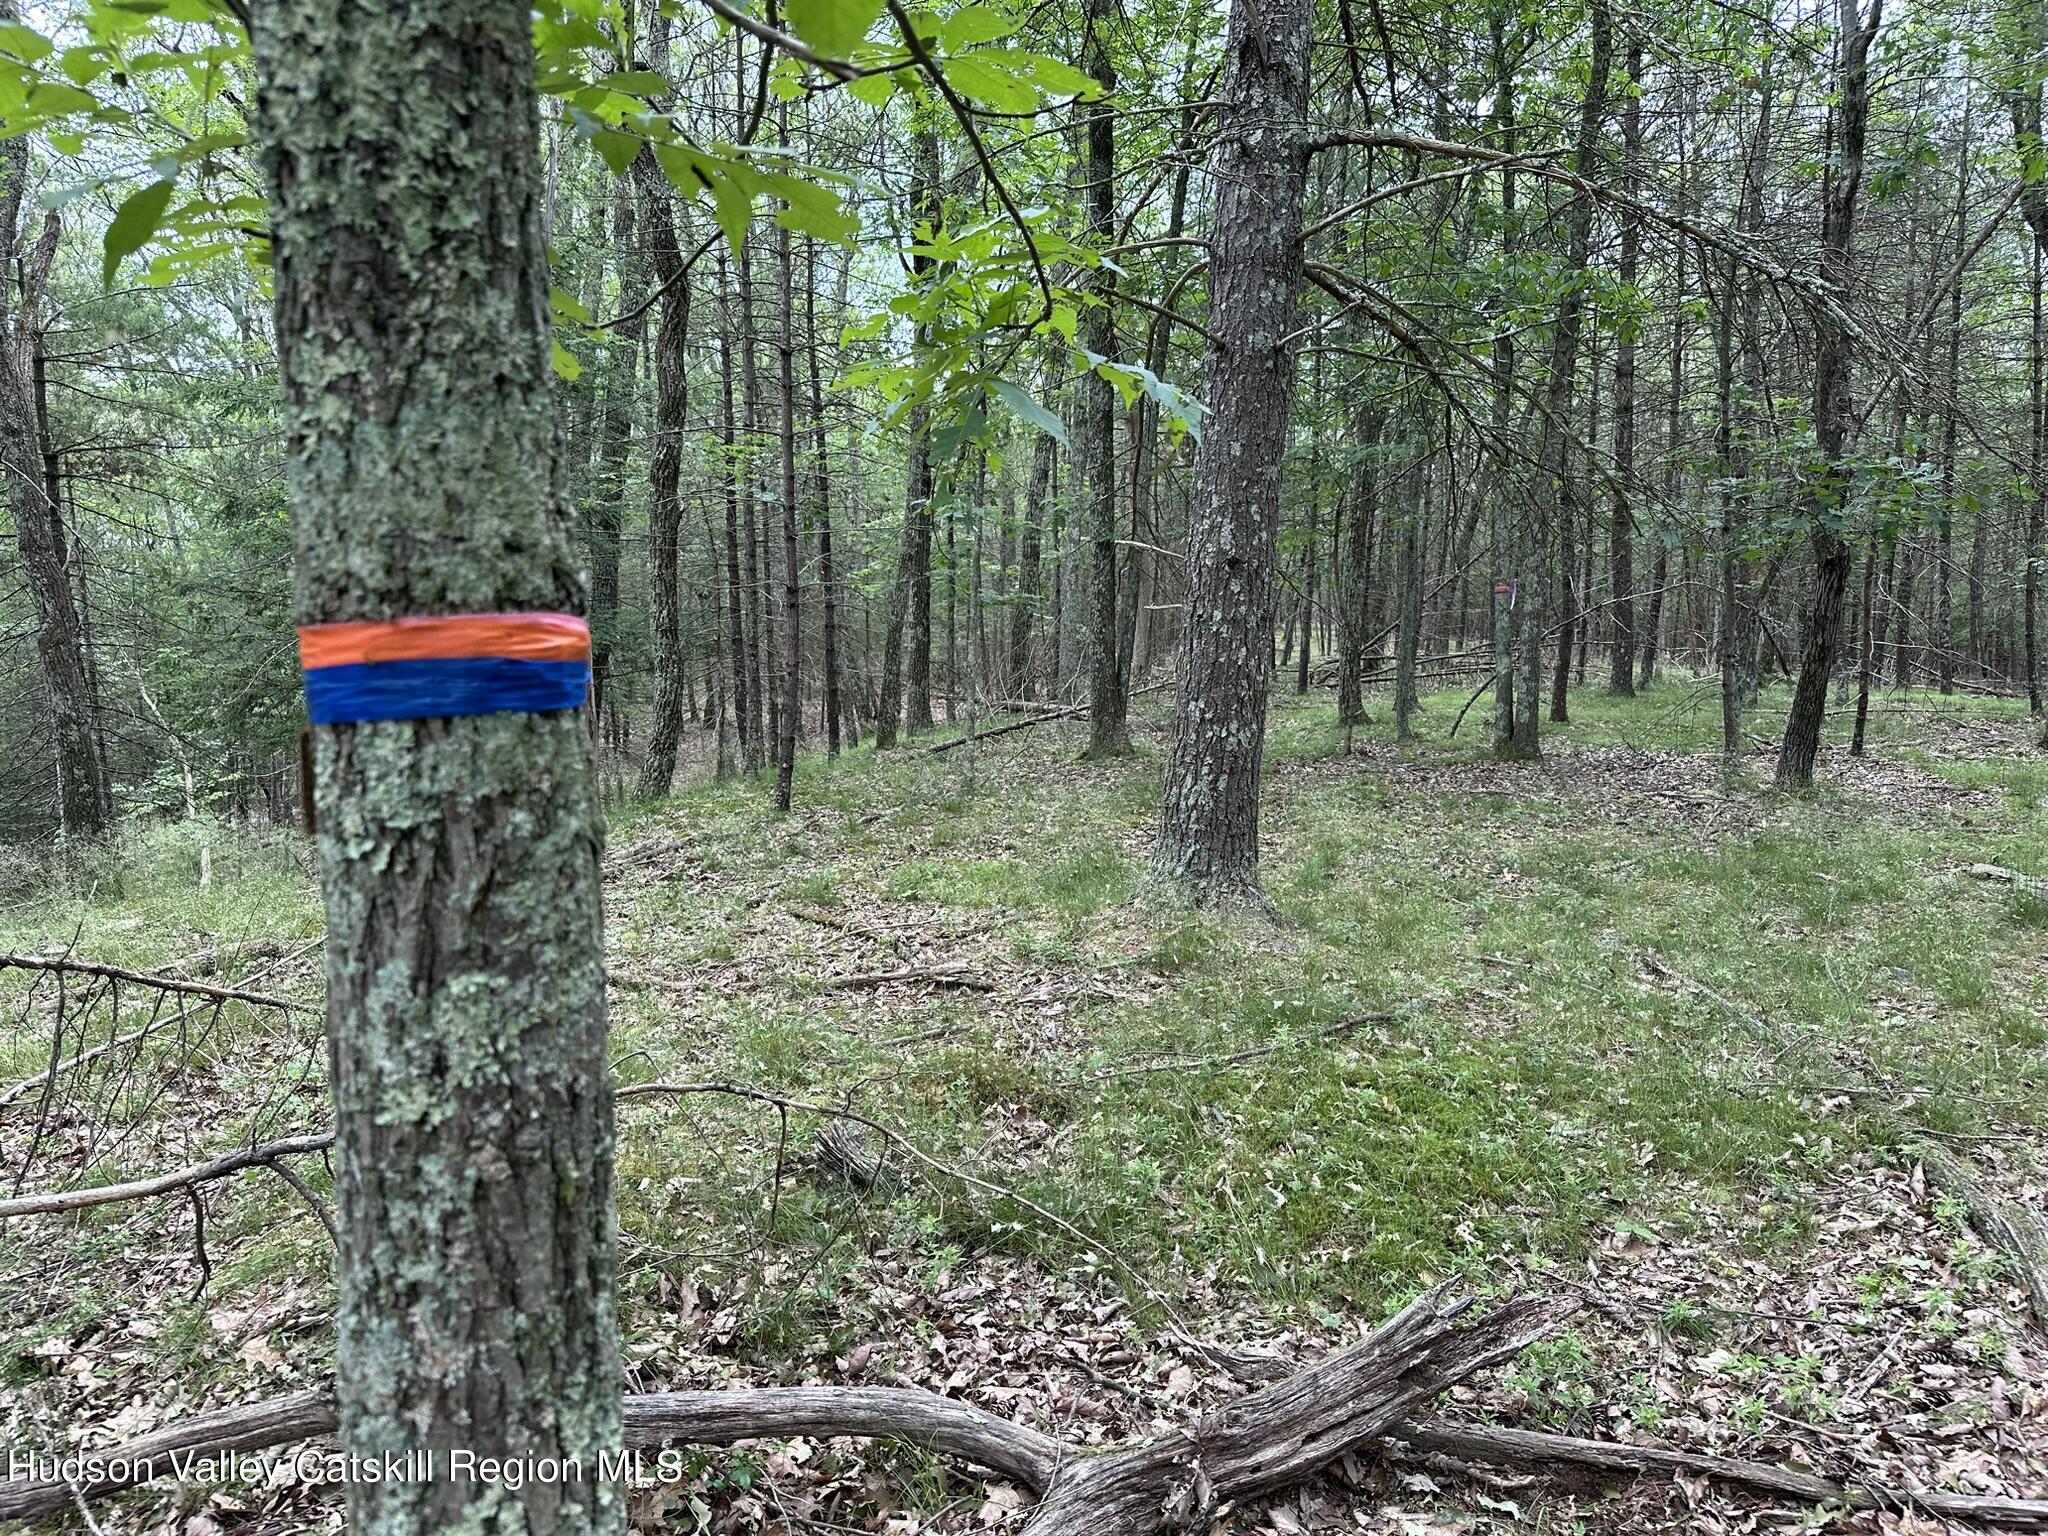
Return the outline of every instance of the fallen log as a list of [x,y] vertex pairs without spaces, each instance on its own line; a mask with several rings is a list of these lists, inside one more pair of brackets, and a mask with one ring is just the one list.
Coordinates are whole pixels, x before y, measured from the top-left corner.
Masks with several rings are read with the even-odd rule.
[[[1031,1536],[1123,1536],[1172,1528],[1202,1527],[1221,1506],[1276,1491],[1369,1444],[1437,1394],[1479,1369],[1511,1357],[1565,1316],[1569,1308],[1526,1299],[1505,1303],[1481,1315],[1440,1287],[1416,1300],[1358,1345],[1167,1435],[1102,1451],[1085,1450],[944,1395],[909,1387],[777,1387],[630,1395],[622,1402],[626,1444],[638,1448],[673,1443],[721,1445],[766,1438],[864,1438],[906,1441],[1012,1479],[1039,1497],[1038,1508],[1024,1529]],[[12,1479],[0,1483],[0,1520],[42,1517],[71,1507],[74,1499],[111,1494],[169,1473],[171,1455],[201,1459],[225,1453],[258,1451],[335,1433],[337,1421],[331,1388],[205,1413],[101,1453],[87,1479]]]
[[[627,1395],[622,1404],[626,1444],[642,1448],[674,1443],[725,1445],[759,1439],[844,1437],[906,1441],[1013,1480],[1041,1500],[1027,1531],[1034,1536],[1100,1536],[1199,1524],[1221,1506],[1275,1491],[1378,1439],[1428,1455],[1500,1465],[1568,1464],[1617,1475],[1684,1473],[1814,1506],[1918,1512],[1993,1529],[2048,1532],[2048,1501],[1894,1488],[1740,1459],[1491,1426],[1407,1420],[1394,1404],[1418,1405],[1466,1374],[1511,1356],[1559,1318],[1557,1310],[1529,1302],[1511,1304],[1471,1323],[1439,1290],[1419,1300],[1362,1344],[1166,1436],[1098,1452],[1080,1451],[1039,1431],[921,1388],[781,1387]],[[180,1458],[265,1450],[335,1433],[337,1417],[329,1388],[197,1415],[97,1455],[113,1476],[78,1484],[76,1496],[99,1496],[130,1488]],[[0,1520],[44,1517],[72,1507],[74,1488],[63,1480],[0,1481]]]
[[1936,1144],[1924,1143],[1909,1149],[1924,1171],[1930,1184],[1963,1204],[1978,1235],[2009,1259],[2027,1291],[2037,1322],[2048,1329],[2048,1222],[2041,1213],[2019,1202],[2006,1199],[1988,1186],[1971,1165]]
[[1389,1436],[1424,1452],[1517,1467],[1533,1463],[1565,1463],[1616,1473],[1681,1472],[1752,1490],[1789,1496],[1811,1506],[1830,1505],[1853,1510],[1918,1510],[1947,1519],[2011,1530],[2048,1531],[2048,1501],[1899,1489],[1855,1481],[1838,1481],[1796,1469],[1745,1460],[1513,1429],[1439,1422],[1401,1427]]
[[1972,863],[1962,870],[1963,874],[1970,878],[2008,884],[2020,891],[2033,894],[2039,894],[2048,888],[2048,880],[2002,866],[1986,863]]
[[[1048,710],[996,727],[972,731],[967,734],[929,745],[922,750],[928,755],[940,754],[972,743],[985,742],[1047,723],[1084,716],[1089,712],[1090,704],[1081,704]],[[1173,686],[1178,679],[1168,679],[1135,690],[1129,697],[1136,698]]]

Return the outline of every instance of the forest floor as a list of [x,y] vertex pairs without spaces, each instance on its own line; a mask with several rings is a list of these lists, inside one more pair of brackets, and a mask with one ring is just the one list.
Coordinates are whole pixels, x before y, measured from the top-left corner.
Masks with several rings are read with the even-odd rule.
[[[879,1178],[826,1177],[817,1116],[707,1093],[621,1099],[622,1310],[632,1386],[852,1380],[928,1385],[1091,1444],[1169,1428],[1240,1390],[1170,1329],[1309,1355],[1351,1338],[1432,1279],[1579,1297],[1575,1321],[1447,1406],[1464,1417],[1733,1454],[1916,1487],[2048,1497],[2048,1348],[2013,1269],[1924,1176],[1917,1145],[1964,1154],[2009,1198],[2048,1198],[2048,899],[2025,885],[1967,878],[1976,862],[2048,874],[2048,756],[2033,749],[2023,704],[1902,692],[1880,702],[1868,759],[1830,750],[1811,798],[1721,785],[1713,686],[1675,678],[1633,702],[1578,695],[1539,765],[1488,761],[1480,708],[1448,739],[1463,693],[1427,699],[1420,740],[1395,746],[1381,705],[1350,751],[1326,701],[1276,698],[1266,778],[1265,863],[1277,930],[1158,908],[1142,896],[1164,742],[1149,718],[1127,762],[1078,764],[1082,726],[1049,725],[964,751],[803,759],[792,817],[773,817],[763,786],[702,787],[614,814],[606,871],[616,1070],[622,1085],[722,1081],[861,1112],[953,1171],[934,1173],[871,1133],[839,1141],[839,1163],[881,1159]],[[0,1177],[26,1190],[131,1178],[325,1123],[315,896],[304,842],[184,826],[132,836],[118,871],[0,899],[0,949],[159,970],[178,962],[306,1006],[213,1009],[0,1111]],[[0,1225],[0,1444],[62,1445],[312,1383],[328,1369],[328,1237],[305,1202],[265,1169],[211,1187],[200,1248],[185,1198]],[[1942,1529],[1920,1513],[1829,1516],[1680,1479],[1611,1483],[1386,1459],[1348,1461],[1321,1483],[1230,1517],[1238,1531],[1328,1531]],[[689,1482],[635,1493],[637,1529],[971,1531],[1019,1524],[1022,1495],[907,1448],[832,1442],[706,1456]],[[104,1531],[279,1532],[339,1526],[335,1505],[304,1489],[157,1489],[96,1508]],[[48,1064],[55,990],[0,972],[0,1091]],[[98,1037],[148,1021],[148,997],[70,997]],[[1760,742],[1778,727],[1782,689],[1758,713]],[[200,840],[212,842],[213,885],[196,884]]]

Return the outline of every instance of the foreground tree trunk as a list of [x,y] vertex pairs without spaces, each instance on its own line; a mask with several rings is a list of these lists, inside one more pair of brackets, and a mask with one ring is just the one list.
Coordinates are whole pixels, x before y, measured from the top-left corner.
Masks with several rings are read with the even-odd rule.
[[[53,741],[60,831],[69,836],[95,837],[110,828],[113,816],[112,798],[94,728],[95,702],[82,621],[72,590],[61,511],[44,467],[34,389],[35,311],[55,247],[54,215],[46,223],[44,240],[32,254],[19,250],[18,228],[29,162],[28,139],[17,135],[0,144],[0,269],[8,278],[0,284],[0,474],[35,615],[36,648]],[[6,299],[19,268],[23,289],[20,323],[9,323]],[[0,0],[0,22],[16,23],[19,13],[11,0]]]
[[1211,339],[1205,362],[1207,416],[1196,458],[1188,522],[1187,592],[1178,652],[1180,683],[1173,719],[1154,877],[1200,903],[1265,905],[1258,878],[1258,802],[1271,648],[1281,464],[1285,452],[1303,255],[1300,238],[1309,138],[1306,116],[1313,9],[1307,0],[1233,0],[1225,51],[1226,76],[1214,164],[1218,191],[1212,236]]
[[[1850,490],[1846,453],[1854,419],[1851,386],[1852,337],[1845,321],[1823,314],[1817,327],[1814,420],[1821,465],[1807,491],[1815,563],[1813,592],[1805,646],[1776,774],[1779,788],[1810,787],[1841,633],[1843,602],[1853,559],[1841,526]],[[1851,265],[1870,103],[1867,58],[1882,15],[1883,0],[1869,0],[1868,14],[1859,14],[1860,0],[1838,0],[1840,23],[1837,100],[1838,154],[1823,185],[1822,272],[1831,295],[1846,297],[1853,277]]]
[[[427,1448],[444,1454],[432,1481],[357,1482],[348,1489],[350,1527],[365,1536],[609,1533],[624,1528],[621,1498],[601,1481],[531,1481],[516,1490],[449,1477],[445,1452],[593,1459],[622,1445],[612,1222],[612,1100],[607,1067],[599,892],[601,825],[580,714],[565,709],[322,726],[314,730],[340,1221],[336,1389],[342,1445],[363,1457]],[[300,0],[256,5],[252,27],[275,252],[276,329],[286,411],[301,623],[581,609],[571,518],[558,493],[549,392],[548,310],[530,8],[516,0]]]
[[[1494,756],[1507,761],[1539,755],[1533,737],[1525,742],[1516,690],[1516,662],[1522,647],[1522,628],[1529,620],[1521,601],[1524,578],[1532,574],[1528,554],[1532,543],[1522,525],[1528,513],[1517,517],[1509,501],[1514,481],[1507,456],[1497,445],[1492,455],[1488,503],[1489,539],[1493,555],[1491,619],[1493,652]],[[1497,10],[1490,21],[1490,37],[1496,84],[1492,118],[1497,138],[1504,152],[1512,156],[1516,149],[1514,75],[1504,16]],[[1517,359],[1513,326],[1497,323],[1492,348],[1492,423],[1496,445],[1505,443],[1509,430]],[[1511,257],[1517,246],[1517,184],[1512,161],[1505,161],[1498,172],[1503,254]]]

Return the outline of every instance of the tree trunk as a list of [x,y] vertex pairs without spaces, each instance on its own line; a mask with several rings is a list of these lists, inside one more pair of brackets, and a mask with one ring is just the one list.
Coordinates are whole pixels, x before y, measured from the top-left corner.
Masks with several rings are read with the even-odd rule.
[[1423,606],[1425,602],[1422,522],[1425,504],[1418,495],[1416,504],[1408,509],[1402,521],[1398,577],[1400,605],[1396,652],[1395,707],[1397,740],[1407,741],[1413,738],[1413,718],[1418,705],[1417,667],[1420,648]]
[[741,516],[748,643],[745,648],[748,721],[743,737],[743,762],[748,774],[757,774],[768,764],[769,730],[766,680],[772,643],[765,601],[766,573],[761,543],[760,448],[761,410],[751,246],[741,243],[735,258],[738,318],[736,340],[740,358]]
[[639,351],[645,336],[644,290],[633,186],[622,180],[613,192],[611,243],[618,276],[616,304],[624,319],[612,329],[612,346],[606,360],[598,439],[598,470],[584,522],[590,572],[591,684],[590,724],[594,740],[601,740],[607,710],[617,708],[609,693],[611,662],[617,644],[621,544],[628,460],[638,397]]
[[1955,230],[1955,264],[1949,296],[1945,395],[1940,453],[1939,516],[1939,568],[1937,572],[1935,635],[1937,676],[1941,692],[1954,693],[1956,681],[1953,623],[1954,517],[1964,283],[1967,270],[1969,159],[1972,124],[1966,95],[1958,163],[1957,191],[1954,208]]
[[[1732,258],[1724,264],[1720,296],[1715,308],[1715,442],[1720,520],[1718,562],[1720,591],[1717,653],[1721,710],[1721,753],[1723,778],[1732,780],[1739,771],[1743,750],[1743,714],[1745,703],[1746,628],[1743,622],[1744,503],[1735,485],[1734,392],[1738,266]],[[1745,188],[1742,207],[1748,208],[1748,192]]]
[[[1635,633],[1632,496],[1636,470],[1636,377],[1637,325],[1625,322],[1618,332],[1614,367],[1615,479],[1609,535],[1610,597],[1610,695],[1626,697],[1634,694]],[[1642,143],[1640,87],[1643,68],[1643,48],[1639,31],[1631,30],[1624,63],[1629,83],[1622,114],[1622,186],[1624,197],[1634,199],[1640,192]],[[1617,277],[1625,294],[1637,283],[1641,237],[1641,215],[1631,207],[1623,214]]]
[[813,427],[814,516],[818,525],[825,716],[828,756],[836,757],[841,750],[843,729],[839,645],[839,617],[832,516],[828,440],[820,366],[821,343],[816,320],[816,243],[807,237],[805,306],[810,399]]
[[1874,652],[1874,601],[1876,593],[1875,574],[1877,542],[1874,534],[1867,544],[1864,559],[1859,620],[1858,684],[1850,756],[1864,756],[1870,701]]
[[2038,718],[2045,712],[2037,635],[2044,497],[2048,497],[2048,480],[2044,480],[2044,446],[2048,446],[2048,397],[2044,397],[2044,372],[2048,372],[2048,336],[2044,336],[2043,271],[2043,242],[2038,235],[2031,262],[2030,295],[2029,389],[2031,408],[2031,425],[2022,554],[2023,662],[2031,711]]
[[[1855,416],[1851,395],[1853,338],[1845,325],[1827,314],[1817,323],[1814,422],[1821,465],[1807,489],[1815,564],[1813,594],[1805,647],[1777,769],[1779,788],[1803,788],[1811,785],[1840,635],[1843,600],[1851,565],[1850,550],[1840,526],[1851,491],[1846,454]],[[1860,12],[1861,0],[1838,0],[1840,31],[1837,76],[1838,154],[1823,181],[1822,276],[1836,295],[1848,295],[1853,283],[1852,257],[1869,110],[1868,51],[1881,17],[1883,0],[1869,0],[1867,13]]]
[[[679,570],[682,507],[680,480],[683,444],[687,431],[689,285],[684,274],[669,187],[651,152],[644,150],[631,166],[644,251],[661,298],[653,351],[656,376],[656,401],[650,441],[649,561],[650,623],[654,668],[654,704],[639,786],[641,796],[651,798],[667,795],[672,787],[684,718],[681,601]],[[656,17],[656,53],[666,58],[665,22]]]
[[[933,483],[929,452],[929,410],[921,403],[909,411],[903,523],[896,580],[892,591],[886,629],[876,732],[877,748],[892,748],[896,743],[900,719],[910,735],[931,730],[930,672],[932,627],[930,587]],[[937,141],[931,130],[921,130],[914,141],[911,196],[913,221],[936,225],[942,212]],[[921,279],[931,268],[931,256],[913,255],[913,274]],[[920,349],[927,343],[920,327],[914,345]]]
[[[792,807],[794,765],[801,704],[800,546],[797,512],[795,382],[794,274],[791,230],[777,226],[776,254],[780,293],[778,363],[780,398],[780,492],[784,573],[783,658],[783,690],[777,742],[775,809],[786,814]],[[782,100],[776,108],[781,142],[788,147],[788,102]]]
[[1378,517],[1378,445],[1383,422],[1376,408],[1361,407],[1354,423],[1358,458],[1353,474],[1354,499],[1344,536],[1344,575],[1342,585],[1342,648],[1339,673],[1339,719],[1349,733],[1364,720],[1363,681],[1366,670],[1366,651],[1372,635],[1371,576],[1373,545]]
[[[1571,492],[1567,470],[1570,448],[1569,420],[1585,306],[1584,280],[1589,266],[1593,208],[1592,197],[1575,192],[1566,209],[1568,286],[1558,302],[1550,350],[1538,457],[1556,537],[1555,582],[1560,586],[1563,610],[1551,720],[1563,723],[1568,717],[1566,679],[1575,593],[1572,589]],[[1612,46],[1612,10],[1608,0],[1591,0],[1589,76],[1582,100],[1573,158],[1574,175],[1589,181],[1598,177],[1599,138],[1607,107]],[[1529,602],[1525,622],[1537,636],[1529,642],[1526,659],[1528,695],[1517,726],[1519,755],[1536,756],[1540,750],[1536,708],[1542,681],[1541,635],[1544,604],[1540,595]]]
[[[606,1045],[599,870],[603,834],[580,713],[566,709],[316,726],[314,734],[339,1206],[337,1392],[342,1446],[365,1458],[420,1449],[594,1461],[622,1446],[612,1206],[612,1101]],[[303,0],[256,6],[252,28],[274,249],[276,325],[296,536],[296,610],[302,624],[582,609],[572,518],[560,497],[550,402],[549,314],[530,6],[510,0]],[[516,1489],[443,1477],[428,1481],[354,1481],[347,1490],[351,1529],[371,1535],[618,1532],[625,1522],[619,1489],[597,1480],[533,1480]]]
[[[1086,516],[1092,550],[1090,569],[1090,742],[1085,756],[1095,759],[1124,755],[1129,749],[1126,721],[1127,699],[1120,659],[1118,554],[1116,522],[1115,428],[1116,392],[1111,382],[1091,372],[1083,379],[1079,445],[1084,477]],[[1087,234],[1092,241],[1107,243],[1114,233],[1114,72],[1107,53],[1114,9],[1108,0],[1088,0],[1082,66],[1102,88],[1102,98],[1083,107],[1086,114],[1085,206]],[[1107,263],[1092,270],[1093,289],[1103,301],[1082,311],[1081,346],[1099,358],[1110,358],[1116,345],[1109,295],[1114,286],[1114,268]]]
[[[59,828],[67,836],[93,838],[109,830],[113,820],[112,796],[95,730],[96,702],[80,610],[72,591],[60,502],[45,469],[32,377],[39,348],[37,321],[41,287],[54,253],[57,226],[54,213],[45,221],[43,240],[32,255],[20,250],[19,225],[29,163],[28,138],[14,135],[0,145],[0,270],[9,280],[0,283],[0,472],[35,616],[37,657],[48,707],[56,777]],[[23,273],[22,312],[16,321],[7,316],[6,296],[17,269]],[[0,21],[12,24],[19,19],[13,0],[0,0]]]
[[1010,630],[1006,690],[1012,701],[1027,701],[1035,697],[1035,681],[1031,664],[1032,638],[1042,576],[1043,509],[1049,492],[1055,444],[1051,436],[1041,433],[1035,440],[1022,518],[1017,581]]
[[1301,646],[1297,661],[1295,692],[1305,696],[1309,690],[1313,660],[1313,637],[1316,613],[1316,594],[1318,569],[1319,467],[1316,462],[1318,440],[1312,440],[1309,482],[1309,500],[1300,613]]
[[746,656],[748,640],[740,563],[740,477],[743,471],[737,445],[734,373],[732,362],[733,324],[725,258],[722,249],[719,256],[720,327],[718,338],[719,371],[721,378],[720,444],[724,483],[727,626],[727,655],[730,682],[729,687],[742,762],[747,757],[749,732],[758,712],[751,707]]
[[1213,163],[1217,193],[1211,247],[1210,341],[1205,368],[1207,414],[1196,458],[1189,516],[1186,607],[1178,651],[1180,683],[1173,719],[1154,875],[1198,903],[1266,905],[1258,877],[1258,800],[1271,650],[1281,465],[1285,453],[1302,272],[1301,215],[1306,179],[1312,9],[1307,0],[1232,0],[1225,50],[1225,82]]
[[[1489,536],[1493,554],[1492,632],[1494,677],[1493,755],[1506,761],[1536,756],[1540,750],[1521,730],[1515,671],[1527,618],[1521,599],[1531,542],[1509,502],[1513,476],[1504,448],[1510,429],[1516,359],[1514,327],[1497,319],[1492,347],[1493,392],[1491,421],[1495,443],[1489,502]],[[1507,46],[1504,15],[1495,11],[1490,33],[1495,72],[1494,125],[1503,153],[1516,152],[1514,70]],[[1504,265],[1510,263],[1517,248],[1517,180],[1511,163],[1504,163],[1499,174]]]

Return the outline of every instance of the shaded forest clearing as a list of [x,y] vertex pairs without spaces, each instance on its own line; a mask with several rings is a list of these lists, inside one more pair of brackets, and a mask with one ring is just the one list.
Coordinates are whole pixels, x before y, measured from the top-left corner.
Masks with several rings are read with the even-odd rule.
[[[1162,1432],[1241,1393],[1222,1355],[1175,1338],[1176,1317],[1211,1342],[1309,1358],[1345,1341],[1435,1280],[1578,1300],[1577,1316],[1443,1405],[1445,1418],[1681,1447],[1947,1493],[2039,1496],[2048,1482],[2042,1338],[2019,1272],[1924,1167],[1923,1147],[1965,1156],[2002,1195],[2041,1207],[2048,1179],[2039,1144],[2048,1050],[2048,899],[2022,882],[1969,878],[1980,863],[2039,876],[2048,779],[2022,703],[1894,693],[1872,714],[1870,758],[1828,752],[1815,798],[1720,790],[1713,688],[1673,678],[1632,702],[1579,697],[1541,765],[1496,766],[1465,730],[1447,741],[1463,692],[1425,699],[1418,744],[1396,748],[1380,711],[1347,758],[1332,709],[1277,700],[1267,758],[1265,868],[1279,931],[1147,905],[1139,889],[1160,792],[1157,721],[1135,719],[1133,759],[1077,765],[1086,723],[1051,724],[967,751],[803,758],[796,814],[777,820],[747,788],[706,786],[613,816],[605,889],[619,1116],[620,1291],[630,1392],[746,1381],[922,1385],[1089,1446]],[[209,832],[215,883],[196,888],[198,823],[137,834],[121,863],[61,899],[17,893],[0,924],[0,951],[76,958],[278,997],[296,1010],[189,999],[186,1018],[0,1107],[0,1148],[15,1194],[133,1179],[327,1125],[314,896],[302,844]],[[0,1225],[0,1423],[10,1444],[60,1444],[59,1425],[133,1436],[204,1407],[283,1394],[324,1376],[331,1343],[325,1167],[317,1154],[239,1174],[188,1195]],[[1797,1524],[1806,1511],[1680,1477],[1620,1481],[1486,1468],[1416,1447],[1234,1512],[1236,1530],[1736,1529]],[[1019,1522],[1027,1493],[902,1445],[807,1442],[704,1455],[680,1484],[634,1495],[644,1529],[968,1529]],[[323,1518],[300,1487],[99,1502],[104,1530],[298,1530]],[[67,976],[65,1055],[176,1017],[147,988]],[[51,1061],[57,978],[6,971],[5,1085],[33,1080]],[[647,1085],[714,1082],[856,1112],[900,1133],[946,1172],[859,1126],[714,1093],[664,1094]],[[1915,1512],[1847,1516],[1845,1528],[1942,1529],[1939,1517]]]

